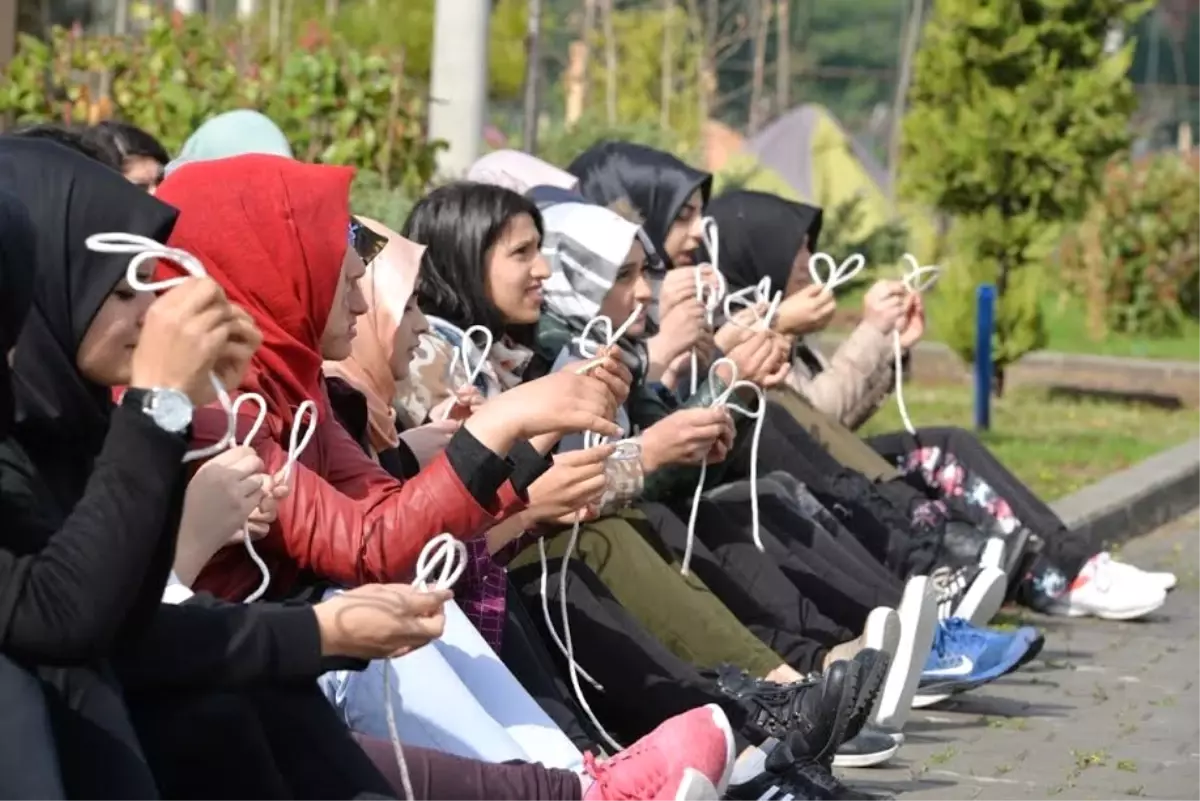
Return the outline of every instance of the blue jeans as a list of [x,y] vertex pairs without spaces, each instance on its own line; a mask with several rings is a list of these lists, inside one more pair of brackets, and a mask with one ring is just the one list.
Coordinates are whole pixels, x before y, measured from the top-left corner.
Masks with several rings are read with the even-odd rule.
[[507,669],[456,604],[445,604],[446,624],[442,639],[396,659],[373,661],[365,672],[339,671],[323,674],[318,684],[353,731],[383,739],[389,738],[383,692],[383,670],[391,670],[392,701],[400,742],[488,762],[519,760],[541,762],[545,767],[578,770],[582,769],[582,755]]

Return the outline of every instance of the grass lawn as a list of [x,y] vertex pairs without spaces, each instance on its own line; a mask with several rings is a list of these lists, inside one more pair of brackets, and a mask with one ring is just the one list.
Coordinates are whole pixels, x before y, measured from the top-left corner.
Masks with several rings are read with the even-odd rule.
[[[1179,336],[1160,339],[1127,335],[1111,335],[1098,340],[1093,339],[1088,331],[1084,304],[1076,298],[1049,296],[1044,300],[1043,307],[1047,336],[1046,350],[1070,353],[1175,360],[1200,361],[1200,322],[1188,320]],[[839,297],[839,318],[835,318],[834,330],[850,330],[857,320],[862,308],[861,297],[865,287]],[[936,314],[930,314],[927,337],[928,341],[938,341]]]
[[[992,399],[992,430],[982,438],[1010,469],[1046,500],[1062,497],[1117,470],[1130,466],[1162,450],[1185,443],[1200,432],[1200,417],[1194,409],[1173,411],[1112,401],[1064,399],[1033,388],[1010,390],[1003,399]],[[904,389],[909,412],[915,426],[955,425],[970,428],[973,422],[971,390],[958,386],[908,386]],[[903,429],[893,397],[861,431],[866,435]]]

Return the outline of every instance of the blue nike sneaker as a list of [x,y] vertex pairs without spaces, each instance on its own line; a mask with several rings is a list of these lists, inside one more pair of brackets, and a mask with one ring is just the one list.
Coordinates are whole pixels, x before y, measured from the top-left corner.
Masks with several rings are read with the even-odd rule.
[[940,622],[935,634],[933,646],[922,674],[918,691],[913,702],[913,708],[920,708],[937,703],[955,694],[976,688],[1012,671],[1031,660],[1041,649],[1045,638],[1033,627],[1023,627],[1013,631],[997,631],[976,626],[961,618],[951,618]]

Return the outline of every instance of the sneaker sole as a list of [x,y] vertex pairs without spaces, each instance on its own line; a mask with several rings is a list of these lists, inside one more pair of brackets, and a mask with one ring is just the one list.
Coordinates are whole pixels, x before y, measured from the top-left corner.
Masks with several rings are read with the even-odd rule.
[[1007,577],[1003,570],[995,567],[989,567],[983,569],[974,580],[954,612],[954,616],[965,619],[977,626],[985,626],[999,610],[1003,604],[1007,586]]
[[1153,603],[1149,603],[1130,609],[1118,611],[1096,611],[1062,604],[1054,606],[1049,613],[1053,615],[1076,618],[1092,616],[1104,620],[1120,621],[1137,619],[1157,610],[1163,606],[1166,600],[1164,591],[1163,597]]
[[726,747],[726,757],[723,772],[716,789],[718,796],[725,793],[731,779],[737,754],[734,737],[728,718],[722,709],[717,704],[709,704],[705,706],[712,716],[714,724],[723,734]]
[[869,720],[871,715],[874,711],[881,691],[891,665],[891,656],[882,652],[876,660],[870,673],[866,675],[860,675],[858,679],[858,692],[845,735],[846,739],[850,739],[858,734]]
[[722,796],[710,781],[700,772],[692,768],[686,768],[682,779],[674,796],[675,801],[718,801]]
[[895,656],[898,648],[901,636],[901,624],[899,616],[895,610],[885,607],[877,607],[869,613],[864,630],[864,647],[874,649],[885,653],[891,658]]
[[921,674],[930,651],[938,621],[936,595],[933,585],[927,576],[917,576],[907,582],[898,612],[901,622],[901,639],[879,699],[874,722],[885,728],[901,730],[908,717]]
[[899,743],[894,743],[891,747],[883,751],[867,754],[861,754],[845,756],[841,755],[834,755],[833,767],[854,768],[861,768],[877,766],[886,762],[897,753],[900,747]]
[[834,724],[831,730],[829,739],[814,759],[818,763],[830,758],[843,743],[857,703],[859,694],[859,683],[858,664],[852,661],[847,663],[847,668],[842,685],[842,693],[838,700]]

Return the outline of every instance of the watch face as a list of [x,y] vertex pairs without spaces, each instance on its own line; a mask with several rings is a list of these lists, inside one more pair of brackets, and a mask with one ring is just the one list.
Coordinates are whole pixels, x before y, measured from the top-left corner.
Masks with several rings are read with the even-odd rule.
[[193,406],[186,395],[174,390],[160,390],[152,392],[151,413],[156,423],[165,430],[173,432],[183,432],[192,421]]

